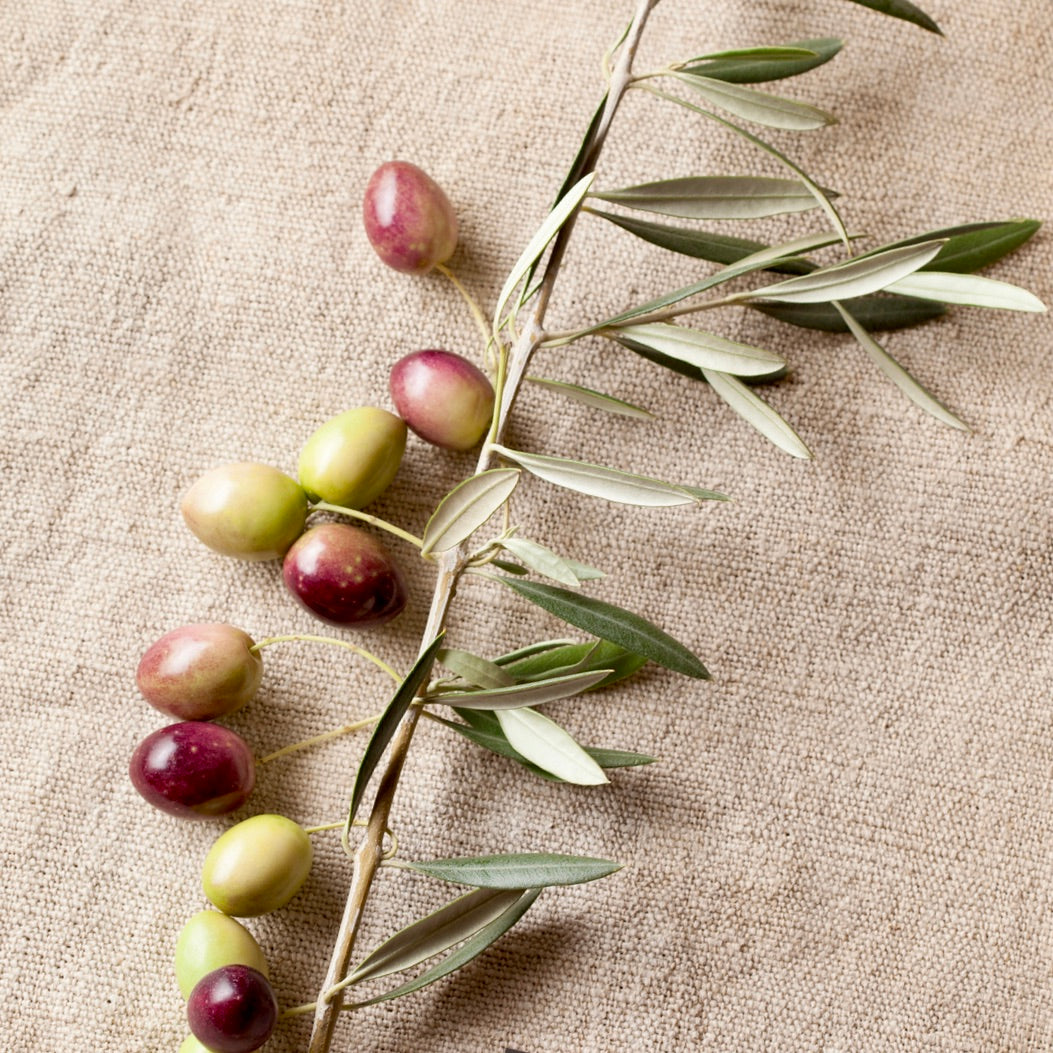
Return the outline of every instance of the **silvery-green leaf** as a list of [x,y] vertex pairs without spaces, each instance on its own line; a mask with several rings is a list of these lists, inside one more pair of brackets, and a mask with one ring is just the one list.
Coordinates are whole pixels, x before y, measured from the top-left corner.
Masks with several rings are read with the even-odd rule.
[[699,176],[657,181],[604,192],[593,191],[591,197],[636,209],[684,218],[703,219],[750,219],[779,214],[806,211],[816,207],[816,200],[806,185],[800,180],[745,176]]
[[968,430],[968,426],[920,383],[881,346],[843,305],[835,303],[835,307],[858,342],[886,377],[892,381],[906,396],[923,410],[944,424],[960,430]]
[[941,302],[979,307],[1037,313],[1046,311],[1045,305],[1029,291],[1008,283],[976,275],[931,271],[912,274],[888,286],[889,290],[904,295]]
[[908,0],[850,0],[850,1],[887,15],[907,21],[927,30],[942,35],[940,29],[930,16]]
[[693,89],[710,104],[726,111],[741,119],[772,128],[797,131],[812,130],[835,123],[837,118],[816,107],[686,71],[672,73],[677,80]]
[[579,884],[603,878],[622,869],[622,864],[599,858],[568,855],[556,853],[518,853],[444,859],[424,862],[403,862],[404,867],[445,881],[485,888],[506,890]]
[[740,376],[762,376],[771,374],[786,367],[783,359],[767,350],[729,340],[714,334],[667,323],[649,323],[618,326],[619,335],[700,369],[712,369]]
[[640,419],[654,419],[654,415],[646,409],[589,388],[561,381],[529,375],[526,380],[557,392],[581,404],[617,415]]
[[530,540],[513,536],[502,539],[501,544],[529,568],[538,573],[571,587],[578,587],[580,580],[566,560],[548,548]]
[[558,587],[528,580],[494,577],[500,582],[524,598],[552,614],[592,635],[611,642],[667,668],[693,678],[708,679],[709,674],[699,659],[681,643],[642,617],[612,604]]
[[522,647],[507,653],[495,659],[495,664],[501,666],[526,659],[568,646],[579,646],[572,640],[561,638],[550,640],[542,641]]
[[422,555],[432,552],[443,552],[454,548],[468,537],[502,507],[518,483],[519,471],[512,469],[492,469],[473,476],[453,488],[440,502],[426,525],[423,538]]
[[958,273],[971,273],[999,260],[1028,241],[1041,228],[1041,222],[1030,219],[975,223],[939,229],[882,246],[876,251],[945,238],[944,244],[939,253],[919,271],[940,271]]
[[442,644],[446,631],[442,631],[421,654],[377,722],[363,755],[352,792],[345,830],[349,831],[368,783],[396,729],[420,690],[427,681],[435,656]]
[[523,891],[513,904],[503,914],[480,930],[444,959],[415,978],[392,990],[368,1000],[354,1004],[351,1008],[361,1008],[413,993],[462,967],[485,950],[519,920],[541,892],[541,888],[531,888]]
[[578,785],[601,785],[609,781],[601,768],[567,732],[552,720],[529,707],[515,710],[497,710],[496,714],[505,736],[514,749],[529,761],[563,781]]
[[548,215],[531,240],[508,276],[498,297],[494,320],[495,332],[499,329],[503,319],[503,312],[510,296],[581,202],[592,183],[595,174],[590,173],[581,179],[565,194]]
[[438,652],[436,660],[457,676],[481,688],[495,688],[511,686],[516,682],[513,677],[496,664],[471,653],[459,649],[445,648]]
[[935,241],[889,250],[880,253],[855,258],[768,286],[740,294],[740,298],[772,300],[793,303],[827,302],[865,295],[891,286],[924,265],[938,253],[943,242]]
[[607,677],[613,671],[606,669],[584,671],[526,683],[519,683],[506,687],[480,689],[472,691],[465,690],[445,691],[424,697],[427,703],[439,703],[463,709],[505,710],[547,703],[581,694]]
[[567,641],[541,651],[526,653],[519,651],[497,658],[496,663],[508,670],[519,682],[548,678],[574,671],[584,671],[588,669],[611,669],[611,673],[589,690],[602,688],[631,676],[645,664],[647,659],[607,640],[601,639],[590,643]]
[[[880,293],[844,301],[850,307],[853,314],[868,330],[895,330],[917,325],[940,317],[946,313],[946,307],[935,302]],[[812,330],[843,333],[850,331],[832,304],[823,303],[809,304],[789,304],[773,302],[753,301],[746,306],[785,323]]]
[[811,459],[811,452],[788,423],[771,407],[745,385],[733,377],[717,371],[703,370],[704,377],[719,397],[725,401],[732,409],[778,447],[793,456],[804,459]]
[[549,482],[589,496],[594,496],[617,502],[646,507],[666,507],[696,503],[706,500],[726,500],[725,495],[689,486],[678,485],[601,466],[569,459],[514,451],[495,444],[493,449],[502,456],[517,463],[532,474]]
[[357,983],[386,976],[412,967],[457,945],[497,919],[519,900],[522,891],[478,888],[455,899],[438,910],[401,930],[374,949],[350,975],[351,982]]
[[565,561],[577,578],[579,582],[594,580],[600,580],[606,577],[606,573],[603,571],[585,564],[573,559],[565,558]]
[[832,59],[842,49],[843,41],[833,38],[801,40],[782,48],[748,48],[702,56],[692,59],[681,68],[685,71],[734,83],[757,83],[787,78],[803,73]]

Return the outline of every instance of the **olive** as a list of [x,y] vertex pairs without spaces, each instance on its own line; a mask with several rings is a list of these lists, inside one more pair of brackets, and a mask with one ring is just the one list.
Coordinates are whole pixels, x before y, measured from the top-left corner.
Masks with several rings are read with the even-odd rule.
[[267,977],[268,971],[265,957],[259,945],[250,932],[235,919],[217,911],[201,910],[187,921],[177,939],[175,955],[175,971],[181,993],[186,999],[198,981],[207,974],[224,965],[239,964],[250,966]]
[[298,468],[299,480],[310,498],[356,509],[372,503],[390,485],[399,468],[406,443],[407,424],[396,415],[376,407],[359,407],[335,416],[320,426],[306,442],[300,455]]
[[219,837],[208,852],[202,870],[202,882],[206,896],[222,912],[239,917],[257,916],[281,908],[297,893],[309,874],[312,861],[312,850],[309,837],[302,827],[281,815],[261,814],[238,823]]
[[229,965],[218,968],[201,979],[191,992],[187,1005],[187,1018],[192,1032],[206,1049],[215,1053],[251,1053],[264,1044],[273,1032],[278,1016],[278,1005],[269,981],[258,971],[243,965]]
[[209,720],[237,711],[255,695],[262,675],[262,661],[250,636],[236,627],[222,623],[201,623],[180,627],[164,635],[146,650],[135,673],[138,687],[148,702],[159,710],[182,720]]
[[206,546],[222,554],[253,561],[280,558],[303,531],[308,505],[306,494],[297,482],[277,469],[264,464],[245,462],[221,466],[206,473],[195,482],[183,498],[181,510],[188,527]]
[[204,1045],[192,1033],[184,1039],[176,1053],[212,1053],[214,1052]]

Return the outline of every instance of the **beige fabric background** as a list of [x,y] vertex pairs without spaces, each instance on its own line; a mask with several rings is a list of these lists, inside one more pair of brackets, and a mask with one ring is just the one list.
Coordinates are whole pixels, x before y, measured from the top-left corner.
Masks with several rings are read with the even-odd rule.
[[[459,976],[344,1023],[336,1050],[563,1053],[641,1050],[1020,1051],[1053,1047],[1052,633],[1050,321],[960,309],[944,322],[889,338],[889,348],[975,426],[968,437],[933,424],[881,379],[847,338],[807,335],[758,317],[727,313],[720,331],[784,352],[795,372],[767,395],[813,445],[815,462],[796,463],[765,444],[703,388],[595,341],[546,356],[542,370],[645,403],[659,415],[652,425],[605,418],[531,392],[522,401],[512,441],[728,491],[733,505],[642,513],[524,484],[515,509],[529,535],[611,572],[595,592],[663,623],[704,657],[716,679],[700,685],[651,668],[626,689],[557,710],[584,741],[655,752],[662,764],[618,775],[604,791],[551,787],[431,726],[422,727],[396,811],[407,857],[547,849],[610,856],[628,864],[613,880],[544,895],[519,928]],[[276,566],[242,565],[208,554],[180,524],[178,496],[207,467],[247,457],[293,471],[300,443],[324,418],[359,403],[387,404],[386,369],[417,346],[477,351],[472,323],[446,282],[389,273],[374,259],[358,224],[359,193],[374,166],[394,156],[418,161],[446,187],[463,220],[455,268],[489,302],[549,203],[601,91],[599,57],[630,15],[629,0],[494,2],[26,0],[5,5],[0,60],[0,331],[3,481],[0,778],[2,789],[0,992],[3,1049],[174,1053],[186,1030],[169,963],[177,929],[203,903],[197,869],[223,823],[183,824],[151,811],[133,792],[124,769],[135,742],[165,721],[138,698],[132,677],[140,652],[162,632],[191,620],[229,620],[257,636],[318,628],[284,596]],[[663,0],[643,48],[643,67],[718,47],[841,34],[850,42],[838,61],[782,89],[837,111],[839,127],[778,141],[840,193],[851,226],[885,241],[947,223],[1053,213],[1053,30],[1048,0],[928,0],[945,40],[839,0]],[[268,653],[264,690],[232,723],[261,753],[379,707],[388,688],[368,665],[293,644]],[[641,96],[626,104],[600,174],[603,185],[711,171],[776,170],[712,128]],[[700,270],[590,221],[580,227],[552,314],[554,326],[585,321],[688,280]],[[286,1006],[314,998],[348,879],[335,839],[322,837],[311,883],[288,910],[253,923]],[[252,806],[315,823],[339,819],[363,742],[358,738],[263,769]],[[560,630],[512,597],[472,584],[457,602],[455,640],[486,652]],[[419,531],[436,499],[471,466],[414,442],[380,511]],[[400,872],[384,878],[365,938],[369,944],[440,902],[447,889]],[[414,653],[429,591],[428,570],[410,563],[412,610],[368,642],[404,668]],[[1046,233],[996,270],[1053,301]],[[268,1050],[303,1050],[307,1024],[284,1023]],[[812,217],[766,231],[816,229]]]

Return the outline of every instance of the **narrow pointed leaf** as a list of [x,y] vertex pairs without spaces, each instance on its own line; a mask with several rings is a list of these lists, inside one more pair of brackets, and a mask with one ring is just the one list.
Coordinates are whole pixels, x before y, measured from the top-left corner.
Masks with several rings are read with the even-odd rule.
[[566,562],[580,582],[595,580],[600,580],[606,577],[606,573],[603,571],[585,564],[573,559],[565,558]]
[[699,659],[682,644],[661,629],[640,616],[609,603],[560,588],[528,580],[496,577],[502,584],[551,614],[593,635],[609,641],[667,668],[693,678],[708,679],[709,674]]
[[352,792],[346,827],[349,831],[369,781],[398,726],[417,694],[427,681],[436,654],[441,647],[445,634],[443,630],[421,654],[377,722],[363,755]]
[[666,323],[657,322],[619,326],[618,334],[636,343],[649,347],[668,357],[674,358],[700,369],[712,369],[740,376],[766,376],[783,369],[785,361],[767,350],[729,340],[711,333]]
[[[882,293],[844,301],[861,324],[870,331],[882,331],[906,328],[939,318],[946,313],[946,307],[935,302]],[[785,323],[812,330],[844,333],[849,331],[847,326],[832,304],[823,303],[807,304],[792,304],[756,301],[748,304],[749,307]]]
[[523,891],[513,904],[496,919],[485,926],[444,959],[414,979],[390,991],[363,1002],[355,1003],[354,1008],[361,1008],[413,993],[459,969],[484,951],[519,920],[541,892],[541,888],[531,888]]
[[884,246],[875,251],[939,239],[946,239],[939,253],[919,271],[931,270],[958,273],[972,273],[999,260],[1028,241],[1041,227],[1040,221],[1029,219],[1016,219],[1007,221],[976,223],[935,230]]
[[889,250],[873,255],[859,257],[761,288],[741,294],[742,299],[760,299],[794,303],[828,302],[865,295],[888,287],[915,271],[938,254],[943,242],[937,241]]
[[969,427],[919,382],[884,349],[843,305],[835,303],[835,307],[841,315],[850,331],[864,350],[887,378],[893,382],[911,401],[940,422],[957,429],[967,431]]
[[378,946],[350,975],[354,983],[386,976],[412,967],[457,945],[500,917],[520,899],[522,891],[478,888],[455,899],[438,910],[401,930]]
[[505,307],[513,291],[525,277],[559,231],[579,205],[592,183],[594,176],[590,173],[579,180],[560,200],[548,215],[529,243],[507,278],[498,298],[494,319],[495,331],[500,327]]
[[528,569],[520,565],[506,560],[496,558],[489,561],[491,565],[511,574],[525,576],[529,574]]
[[557,392],[583,405],[617,415],[639,419],[651,420],[655,417],[649,410],[583,386],[536,376],[529,376],[525,379],[531,382]]
[[495,659],[495,664],[502,666],[530,658],[571,645],[578,646],[575,641],[561,638],[550,640],[542,641],[522,647],[507,653]]
[[[697,381],[704,381],[703,369],[682,359],[660,353],[653,348],[624,337],[619,330],[607,335],[625,348],[662,367]],[[781,378],[788,371],[784,368],[762,376],[749,379],[759,382],[770,382]]]
[[691,60],[682,67],[683,71],[733,83],[757,83],[787,78],[806,72],[832,59],[842,49],[843,41],[833,38],[819,38],[799,41],[782,48],[765,48],[743,49],[703,56]]
[[770,441],[785,452],[802,459],[811,459],[811,452],[793,429],[776,411],[736,378],[717,371],[703,370],[704,377],[719,397],[737,413]]
[[741,119],[772,128],[797,131],[812,130],[836,123],[836,117],[813,106],[723,81],[698,75],[694,72],[680,71],[672,75],[680,82],[693,89],[709,103]]
[[909,22],[929,31],[942,35],[942,32],[930,16],[908,0],[850,0],[850,1],[884,14]]
[[611,669],[611,673],[589,690],[602,688],[631,676],[645,664],[647,659],[607,640],[602,639],[589,643],[565,642],[559,646],[530,654],[515,652],[495,660],[520,682],[566,674],[571,671],[580,672],[596,669]]
[[1036,313],[1046,312],[1046,306],[1033,294],[1018,286],[977,275],[930,271],[910,275],[889,286],[890,291],[927,300],[978,307]]
[[482,688],[494,688],[512,686],[515,682],[514,677],[494,663],[471,653],[459,649],[445,648],[438,652],[436,660],[453,673],[472,684]]
[[534,475],[548,482],[590,496],[600,497],[610,501],[646,507],[666,507],[699,503],[704,500],[726,500],[724,495],[694,487],[674,484],[585,462],[511,450],[495,444],[493,449],[502,456],[517,463]]
[[816,207],[815,197],[801,180],[745,176],[699,176],[672,179],[642,184],[605,192],[592,192],[592,197],[636,209],[684,218],[703,219],[748,219],[787,213],[806,211]]
[[425,527],[421,553],[442,552],[455,548],[502,507],[518,483],[520,473],[514,469],[492,469],[473,476],[458,485],[441,500]]
[[512,710],[497,710],[496,715],[503,731],[511,746],[526,759],[545,771],[564,781],[577,785],[602,785],[609,781],[601,768],[572,737],[567,731],[547,717],[530,708]]
[[504,710],[532,706],[575,696],[597,685],[613,671],[608,669],[580,671],[543,680],[520,683],[505,687],[480,689],[472,691],[445,691],[426,696],[425,701],[432,704],[442,704],[464,709]]
[[510,537],[502,540],[501,544],[524,564],[536,572],[571,587],[579,586],[580,580],[568,562],[551,550],[537,543],[524,538]]
[[604,878],[623,868],[621,864],[605,859],[550,853],[521,853],[444,859],[424,862],[404,862],[403,866],[436,878],[450,882],[494,889],[514,889],[573,885]]

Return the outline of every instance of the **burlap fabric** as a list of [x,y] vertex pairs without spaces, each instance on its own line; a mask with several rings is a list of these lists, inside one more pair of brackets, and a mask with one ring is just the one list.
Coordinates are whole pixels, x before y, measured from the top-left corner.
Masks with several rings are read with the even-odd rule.
[[[945,321],[889,338],[887,346],[974,426],[967,436],[934,424],[882,379],[848,338],[808,335],[754,315],[721,314],[719,332],[785,353],[794,373],[767,394],[814,448],[813,463],[794,462],[762,441],[704,388],[597,340],[546,355],[535,369],[648,405],[653,424],[604,417],[532,390],[523,397],[510,442],[728,491],[733,504],[640,513],[525,482],[514,510],[527,535],[611,572],[593,591],[663,624],[704,657],[715,679],[702,685],[650,667],[625,689],[553,708],[584,742],[653,752],[661,764],[616,775],[606,790],[555,788],[431,725],[421,728],[395,812],[406,858],[545,849],[618,858],[626,869],[603,883],[546,893],[512,934],[461,973],[414,997],[365,1011],[343,1022],[335,1050],[558,1053],[626,1051],[1028,1051],[1053,1046],[1051,913],[1051,501],[1050,328],[1046,318],[958,309]],[[203,903],[199,863],[224,822],[184,824],[147,808],[125,775],[131,748],[164,720],[138,697],[132,677],[140,652],[162,632],[189,621],[228,620],[257,636],[318,629],[284,594],[276,565],[242,565],[207,553],[178,520],[178,496],[207,467],[248,458],[293,471],[301,442],[325,418],[357,404],[385,404],[388,365],[414,347],[443,346],[478,354],[471,318],[443,278],[409,279],[381,267],[359,228],[359,195],[373,167],[392,156],[418,161],[446,187],[463,221],[454,268],[488,304],[549,203],[601,92],[600,57],[631,15],[629,2],[184,2],[25,0],[5,5],[0,143],[3,532],[2,726],[2,1048],[12,1050],[173,1053],[187,1032],[170,962],[176,932]],[[1048,0],[929,0],[945,40],[839,0],[663,1],[645,38],[640,68],[720,47],[843,34],[849,43],[838,61],[782,89],[838,112],[840,126],[776,141],[840,194],[851,227],[882,241],[962,221],[1053,214]],[[267,653],[265,688],[231,723],[262,753],[380,708],[390,689],[374,668],[329,649],[292,645]],[[623,108],[599,176],[607,187],[673,175],[779,169],[711,124],[636,95]],[[580,225],[553,307],[553,326],[585,322],[687,281],[700,270],[593,221]],[[288,910],[253,922],[284,1006],[314,999],[344,897],[348,872],[334,835],[320,835],[314,876]],[[363,741],[357,737],[264,768],[249,813],[278,810],[308,824],[340,819]],[[560,632],[559,624],[494,587],[472,582],[456,600],[453,642],[484,653]],[[435,502],[473,463],[414,442],[379,512],[419,532]],[[419,876],[385,873],[369,915],[364,947],[437,905],[450,891]],[[403,669],[414,655],[430,591],[429,570],[392,542],[409,567],[411,610],[367,642]],[[1053,301],[1050,239],[1045,235],[994,271]],[[307,1021],[284,1021],[268,1050],[303,1050]],[[813,219],[761,228],[766,237],[819,226]]]

